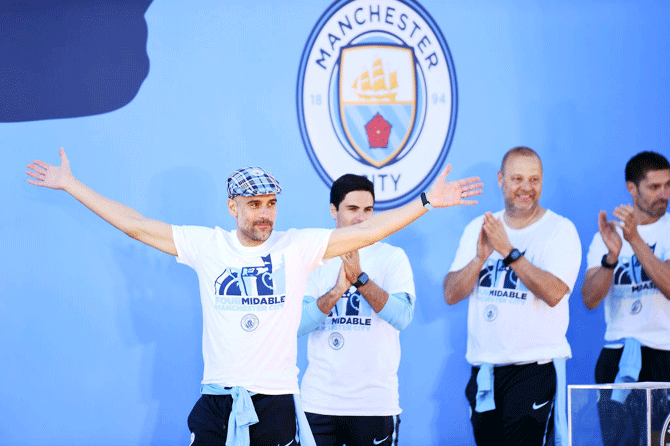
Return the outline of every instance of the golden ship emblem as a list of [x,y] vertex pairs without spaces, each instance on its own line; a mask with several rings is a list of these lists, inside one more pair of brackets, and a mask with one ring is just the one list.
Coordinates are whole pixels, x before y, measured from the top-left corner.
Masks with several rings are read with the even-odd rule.
[[374,59],[372,67],[372,76],[366,68],[355,80],[351,88],[355,91],[359,98],[368,101],[379,101],[391,103],[395,101],[398,87],[396,70],[392,72],[387,76],[385,73],[381,58]]

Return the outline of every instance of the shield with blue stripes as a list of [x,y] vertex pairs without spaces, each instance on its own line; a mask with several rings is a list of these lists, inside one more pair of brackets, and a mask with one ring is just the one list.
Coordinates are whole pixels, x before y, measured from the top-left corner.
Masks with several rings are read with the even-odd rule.
[[353,149],[370,165],[380,168],[393,162],[407,142],[414,126],[416,114],[416,70],[412,48],[398,45],[373,44],[343,47],[340,56],[339,85],[339,106],[342,129]]

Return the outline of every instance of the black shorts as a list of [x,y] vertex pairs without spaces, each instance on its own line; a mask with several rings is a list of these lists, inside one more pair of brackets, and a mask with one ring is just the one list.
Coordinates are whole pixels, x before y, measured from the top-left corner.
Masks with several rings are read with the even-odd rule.
[[305,413],[317,446],[366,446],[378,445],[383,446],[398,446],[398,429],[400,421],[399,416],[337,416]]
[[[270,395],[256,394],[251,397],[259,422],[249,427],[251,446],[281,445],[279,446],[289,445],[293,446],[298,444],[294,399],[293,395]],[[229,418],[232,406],[232,397],[228,395],[202,395],[193,408],[188,418],[188,426],[191,433],[191,445],[197,446],[220,445],[225,445],[228,428]]]
[[525,445],[540,446],[553,437],[553,409],[556,390],[556,373],[553,362],[540,365],[536,363],[521,365],[495,366],[494,371],[494,398],[496,409],[485,412],[476,412],[477,374],[480,367],[473,367],[471,377],[466,388],[466,394],[471,410],[471,421],[476,442],[478,446],[495,445],[512,445],[516,446]]
[[[646,426],[646,396],[642,391],[630,392],[623,403],[611,399],[612,391],[605,389],[600,391],[598,410],[602,438],[604,446],[637,446],[641,437],[645,438]],[[638,382],[670,382],[670,352],[641,346],[641,367]],[[595,379],[597,384],[604,384],[613,383],[619,370],[619,362],[623,352],[623,347],[615,349],[611,348],[603,348],[597,362],[595,370]],[[652,416],[652,430],[658,434],[662,427],[666,416],[670,411],[670,403],[667,390],[653,390],[652,394],[654,406],[651,411],[658,416]]]

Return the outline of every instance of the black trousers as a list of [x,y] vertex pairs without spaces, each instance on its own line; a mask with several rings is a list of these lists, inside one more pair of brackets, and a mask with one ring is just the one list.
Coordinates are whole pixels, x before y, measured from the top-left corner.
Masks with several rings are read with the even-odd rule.
[[[604,446],[631,446],[646,445],[646,397],[643,390],[630,392],[623,403],[611,399],[612,390],[601,390],[598,405],[601,433]],[[670,382],[670,351],[658,350],[643,346],[641,350],[642,365],[638,382]],[[603,348],[597,362],[595,372],[595,381],[599,384],[613,383],[619,370],[619,362],[623,352],[623,348],[614,349],[610,348]],[[652,417],[652,431],[661,431],[666,416],[670,411],[670,403],[667,390],[654,390],[652,396],[655,406],[652,410],[657,416]]]
[[398,416],[336,416],[316,414],[307,412],[306,415],[317,446],[398,446],[397,436],[400,420]]
[[[259,422],[250,426],[250,446],[293,446],[298,444],[294,399],[292,395],[268,395],[256,394],[251,397],[258,417]],[[228,428],[229,417],[232,407],[232,397],[228,395],[202,395],[193,408],[188,418],[188,426],[191,433],[191,445],[198,446],[204,446],[225,445]]]
[[500,366],[494,368],[494,398],[496,409],[485,412],[476,412],[477,374],[480,367],[473,367],[471,377],[466,388],[466,394],[471,410],[471,421],[477,446],[499,445],[520,446],[542,446],[546,441],[553,440],[553,409],[556,390],[556,373],[553,362],[541,365],[535,364]]

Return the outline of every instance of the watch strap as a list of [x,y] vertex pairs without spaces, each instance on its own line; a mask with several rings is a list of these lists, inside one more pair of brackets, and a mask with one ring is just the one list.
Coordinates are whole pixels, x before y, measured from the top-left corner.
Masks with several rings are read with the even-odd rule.
[[511,252],[508,255],[503,261],[504,266],[509,266],[509,265],[517,260],[522,256],[521,252],[517,249],[513,248]]
[[611,264],[607,262],[607,254],[604,254],[601,261],[601,266],[607,269],[613,269],[617,266],[618,262],[617,260],[615,263]]

